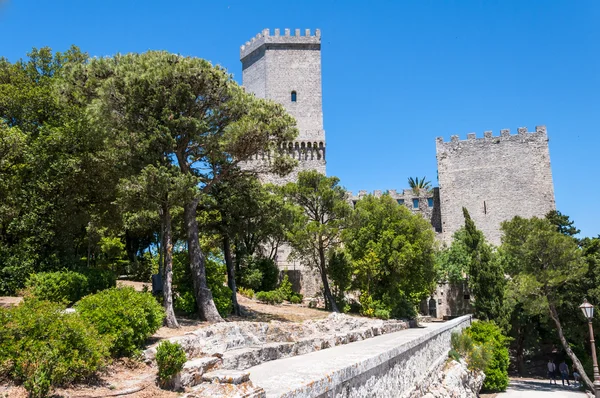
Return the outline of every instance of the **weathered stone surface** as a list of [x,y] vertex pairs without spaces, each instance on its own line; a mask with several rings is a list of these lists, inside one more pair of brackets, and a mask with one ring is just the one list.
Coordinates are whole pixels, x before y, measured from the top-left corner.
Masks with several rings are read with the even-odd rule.
[[430,369],[446,359],[450,344],[450,337],[453,330],[462,329],[470,324],[470,317],[466,316],[444,323],[429,323],[426,327],[411,329],[397,333],[388,334],[346,345],[342,345],[326,350],[321,350],[302,356],[293,357],[265,363],[249,369],[252,381],[264,388],[268,397],[306,398],[311,397],[329,398],[334,397],[398,397],[409,392],[426,378]]
[[411,392],[405,398],[419,398],[423,397],[436,398],[445,398],[449,397],[458,398],[477,398],[483,384],[485,377],[482,371],[473,372],[469,371],[465,363],[452,360],[444,360],[430,372],[426,378]]
[[175,389],[178,390],[182,388],[193,386],[200,384],[203,380],[202,376],[208,371],[215,367],[222,360],[216,357],[203,357],[187,361],[184,365],[184,367],[175,381]]
[[555,209],[555,202],[546,128],[540,125],[535,132],[527,132],[526,128],[521,129],[517,135],[510,135],[509,130],[502,130],[500,136],[492,136],[492,132],[486,132],[483,138],[476,138],[473,134],[466,140],[460,140],[454,135],[449,143],[439,137],[436,142],[438,176],[440,191],[443,238],[445,242],[450,242],[454,232],[464,225],[463,207],[467,208],[474,222],[492,244],[499,245],[501,236],[500,223],[517,215],[527,218],[535,216],[542,217],[548,212]]
[[245,382],[249,381],[250,372],[235,370],[217,370],[210,372],[206,373],[202,376],[204,381],[209,382],[213,382],[229,384],[241,384]]
[[262,398],[266,398],[266,394],[262,388],[255,386],[252,382],[248,381],[237,385],[236,384],[222,383],[208,383],[202,384],[194,388],[191,392],[184,394],[182,398]]

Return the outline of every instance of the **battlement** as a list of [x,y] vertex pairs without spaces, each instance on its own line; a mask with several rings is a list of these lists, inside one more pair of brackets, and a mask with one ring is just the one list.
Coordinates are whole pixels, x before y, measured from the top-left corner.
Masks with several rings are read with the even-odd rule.
[[295,29],[292,36],[290,29],[286,28],[283,35],[281,34],[280,29],[274,29],[273,35],[271,35],[270,29],[265,29],[250,40],[240,47],[240,59],[243,59],[264,45],[272,44],[279,45],[315,45],[320,46],[321,40],[321,34],[320,29],[317,28],[313,36],[310,29],[305,29],[303,35],[301,35],[301,29]]
[[[281,152],[286,152],[291,157],[300,161],[324,161],[326,153],[325,144],[323,141],[296,141],[284,143],[278,146],[277,150]],[[264,151],[253,156],[251,160],[268,161],[271,159],[271,152],[267,151]]]
[[443,137],[436,137],[436,144],[440,145],[443,144],[451,144],[463,142],[478,141],[491,141],[498,142],[498,140],[519,138],[536,137],[542,136],[547,138],[546,126],[536,126],[534,132],[529,132],[526,127],[519,127],[516,134],[511,135],[509,129],[502,129],[499,136],[494,136],[492,131],[485,131],[483,137],[477,138],[476,133],[467,133],[467,140],[460,140],[458,135],[452,135],[450,141],[444,141]]

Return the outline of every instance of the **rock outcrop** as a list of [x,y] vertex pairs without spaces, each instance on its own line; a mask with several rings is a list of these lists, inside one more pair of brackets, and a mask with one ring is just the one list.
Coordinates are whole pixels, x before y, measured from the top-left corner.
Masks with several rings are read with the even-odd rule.
[[464,361],[458,362],[454,360],[448,360],[437,367],[430,373],[430,377],[407,396],[407,398],[477,398],[483,384],[485,377],[482,371],[471,372]]

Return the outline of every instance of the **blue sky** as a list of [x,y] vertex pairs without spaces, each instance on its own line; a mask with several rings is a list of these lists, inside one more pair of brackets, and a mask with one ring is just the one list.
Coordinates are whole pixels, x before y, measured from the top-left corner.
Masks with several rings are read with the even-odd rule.
[[510,128],[513,134],[521,126],[547,125],[557,208],[574,219],[584,236],[600,235],[599,179],[600,143],[600,2],[596,1],[338,1],[123,1],[64,1],[0,0],[0,54],[13,61],[24,56],[33,47],[49,46],[61,52],[74,43],[94,56],[159,49],[205,58],[225,67],[241,82],[239,46],[264,28],[321,28],[322,36],[324,120],[328,147],[328,175],[337,175],[348,190],[405,189],[408,176],[426,176],[436,185],[435,137],[458,134],[464,139],[469,131],[481,136],[486,129],[498,135],[501,128]]

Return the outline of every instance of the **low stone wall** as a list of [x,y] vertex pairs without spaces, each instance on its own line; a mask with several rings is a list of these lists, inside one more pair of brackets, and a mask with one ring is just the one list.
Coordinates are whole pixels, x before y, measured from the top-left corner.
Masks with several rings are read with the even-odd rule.
[[428,331],[424,328],[423,333],[399,345],[394,346],[382,344],[375,355],[356,363],[349,361],[347,365],[323,375],[322,380],[314,380],[309,384],[280,396],[288,398],[305,398],[312,397],[327,398],[376,397],[380,398],[395,397],[406,397],[422,382],[429,377],[432,369],[440,366],[441,361],[445,359],[451,346],[450,340],[452,332],[456,330],[461,330],[471,324],[471,316],[467,315],[447,322]]

